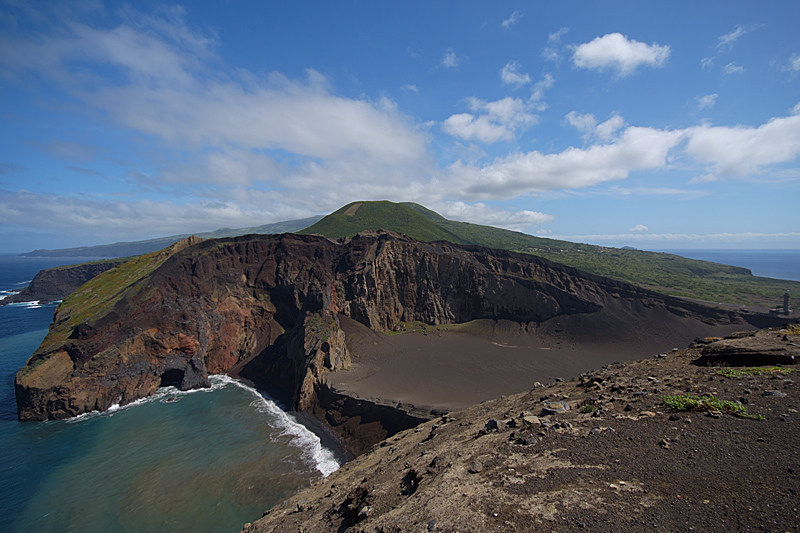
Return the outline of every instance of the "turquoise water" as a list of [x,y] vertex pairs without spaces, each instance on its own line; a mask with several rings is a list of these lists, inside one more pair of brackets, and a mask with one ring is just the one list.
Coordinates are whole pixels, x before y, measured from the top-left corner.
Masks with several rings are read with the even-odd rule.
[[[212,389],[189,392],[164,387],[152,398],[104,413],[94,413],[66,421],[17,423],[12,377],[45,337],[55,306],[17,305],[0,307],[0,497],[0,531],[75,532],[128,532],[173,531],[212,532],[238,531],[244,523],[258,519],[266,509],[339,467],[333,454],[321,446],[319,439],[255,390],[224,376],[212,376]],[[9,268],[0,271],[0,290],[5,289],[2,278],[8,276]],[[11,259],[0,257],[0,268]]]

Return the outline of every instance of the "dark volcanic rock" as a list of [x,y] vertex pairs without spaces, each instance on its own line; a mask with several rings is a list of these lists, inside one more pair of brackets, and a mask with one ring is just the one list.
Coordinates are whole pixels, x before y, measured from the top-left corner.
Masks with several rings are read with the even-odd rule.
[[782,364],[795,364],[800,361],[800,340],[796,336],[773,330],[760,330],[756,332],[746,332],[728,336],[722,339],[710,339],[700,350],[701,357],[697,359],[698,364],[706,366],[756,366]]
[[[15,379],[19,419],[25,420],[59,419],[130,402],[153,393],[159,385],[175,385],[185,389],[207,385],[207,374],[224,372],[247,377],[303,411],[315,404],[324,372],[348,367],[349,355],[338,316],[347,316],[374,330],[387,331],[402,322],[418,321],[429,325],[463,322],[482,318],[507,319],[534,326],[543,333],[588,340],[629,337],[638,331],[680,327],[688,319],[714,324],[742,323],[737,312],[710,308],[569,268],[534,256],[442,242],[424,243],[389,232],[370,232],[337,242],[319,236],[279,235],[253,235],[231,239],[188,242],[165,253],[140,279],[132,278],[116,282],[112,272],[103,275],[109,294],[91,294],[84,286],[70,301],[95,300],[84,307],[77,303],[59,306],[49,335]],[[138,266],[127,266],[127,276]]]
[[0,305],[5,305],[13,303],[38,301],[43,302],[50,302],[62,300],[89,280],[100,274],[125,262],[124,260],[110,260],[106,261],[78,264],[40,270],[31,281],[29,285],[17,294],[12,294],[0,301]]

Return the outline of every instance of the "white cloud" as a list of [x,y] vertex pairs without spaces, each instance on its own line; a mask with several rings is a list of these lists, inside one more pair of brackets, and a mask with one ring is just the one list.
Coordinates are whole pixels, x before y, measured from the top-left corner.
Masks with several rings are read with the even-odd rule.
[[714,57],[706,57],[701,59],[701,68],[705,70],[710,69],[713,65],[716,58]]
[[537,115],[531,113],[529,105],[519,98],[507,97],[497,101],[485,101],[473,97],[465,100],[473,113],[464,113],[453,115],[444,121],[443,126],[444,131],[450,135],[467,140],[477,140],[482,142],[491,143],[513,139],[517,133],[523,131],[538,121]]
[[516,9],[510,16],[509,18],[502,21],[501,25],[503,28],[510,29],[514,25],[519,22],[523,15]]
[[733,46],[734,42],[744,35],[749,32],[749,29],[746,29],[741,26],[737,26],[736,28],[729,33],[719,37],[718,40],[717,48],[724,51],[729,49]]
[[524,85],[528,84],[531,80],[530,75],[526,73],[522,74],[519,71],[519,63],[515,60],[510,61],[502,68],[500,73],[502,82],[504,85],[508,85],[514,88],[519,88]]
[[457,56],[452,48],[448,48],[445,53],[440,65],[446,68],[454,69],[458,68],[463,58]]
[[534,85],[530,100],[531,105],[538,111],[544,111],[547,106],[542,100],[544,99],[544,92],[552,88],[555,83],[555,78],[549,73],[545,73],[542,79]]
[[561,48],[561,37],[568,32],[568,28],[562,26],[558,31],[549,34],[547,44],[542,53],[543,57],[547,60],[559,63],[561,59],[560,46]]
[[584,140],[588,141],[595,139],[605,142],[612,140],[618,131],[625,126],[625,120],[619,115],[615,114],[603,123],[598,124],[596,118],[591,114],[582,114],[572,111],[565,116],[566,122],[583,134]]
[[790,70],[795,73],[800,72],[800,54],[795,54],[790,58],[789,63],[789,70]]
[[419,92],[417,86],[414,84],[405,84],[401,86],[401,90],[408,93],[412,92],[416,94]]
[[[249,208],[235,201],[200,200],[188,203],[143,200],[135,202],[127,201],[102,201],[63,195],[36,194],[25,191],[12,192],[0,191],[0,217],[8,224],[44,229],[56,227],[68,228],[75,233],[89,233],[96,237],[119,240],[131,240],[191,232],[209,231],[223,227],[243,227],[275,221],[307,217],[307,211],[282,206],[269,208]],[[29,213],[38,213],[39,217],[31,217]]]
[[469,204],[459,201],[454,202],[444,202],[430,206],[437,212],[450,219],[500,227],[517,231],[521,231],[536,226],[554,221],[553,215],[529,210],[521,210],[511,211],[501,208],[492,207],[482,203]]
[[631,172],[660,169],[667,166],[667,154],[685,137],[683,132],[634,127],[629,127],[612,143],[592,146],[582,149],[571,147],[559,153],[545,154],[538,151],[510,154],[482,167],[466,165],[459,160],[448,168],[450,181],[461,189],[463,198],[475,200],[506,199],[549,190],[587,188],[604,182],[625,179]]
[[736,65],[734,62],[730,62],[723,67],[724,74],[739,74],[745,71],[744,67]]
[[637,224],[628,231],[635,232],[648,232],[649,228],[645,225],[641,224]]
[[759,127],[747,127],[743,126],[729,127],[703,125],[686,130],[689,138],[686,150],[695,160],[711,166],[713,174],[705,177],[704,181],[732,176],[746,176],[760,174],[766,166],[794,161],[800,154],[800,115],[796,114],[788,117],[774,118]]
[[701,97],[696,97],[696,101],[698,102],[698,110],[709,109],[714,107],[716,99],[718,98],[718,94],[709,94]]
[[648,45],[639,41],[631,40],[619,33],[611,33],[574,47],[573,52],[573,63],[576,67],[601,70],[610,69],[615,70],[619,76],[623,77],[633,73],[640,66],[646,66],[659,67],[663,66],[670,54],[670,46],[654,44]]

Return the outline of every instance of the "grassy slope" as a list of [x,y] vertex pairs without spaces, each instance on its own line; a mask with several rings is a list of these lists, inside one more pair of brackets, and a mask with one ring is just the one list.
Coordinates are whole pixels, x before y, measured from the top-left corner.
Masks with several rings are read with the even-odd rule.
[[74,327],[82,323],[92,321],[103,316],[113,309],[113,307],[125,294],[138,292],[143,286],[145,278],[169,257],[169,249],[140,256],[96,276],[67,297],[58,307],[58,317],[62,320],[53,324],[39,350],[52,348],[63,343],[71,333]]
[[[473,244],[533,254],[592,273],[635,283],[671,294],[718,302],[763,306],[778,306],[784,291],[788,289],[794,294],[800,294],[800,283],[752,276],[747,269],[703,261],[693,260],[670,254],[604,247],[536,237],[527,234],[486,226],[448,220],[436,213],[417,204],[409,203],[399,204],[384,202],[356,202],[362,205],[355,211],[353,203],[344,207],[301,232],[321,234],[331,238],[350,236],[362,230],[383,228],[399,232],[423,241],[442,240],[465,244]],[[345,214],[349,210],[355,214]]]
[[[360,231],[371,229],[387,229],[410,236],[419,240],[426,241],[445,240],[458,243],[466,243],[455,234],[431,221],[427,216],[403,204],[399,204],[386,201],[376,202],[357,202],[345,206],[298,233],[305,234],[320,234],[330,238],[337,238],[354,235]],[[355,214],[347,214],[348,210],[353,210]],[[356,209],[355,204],[362,204]]]

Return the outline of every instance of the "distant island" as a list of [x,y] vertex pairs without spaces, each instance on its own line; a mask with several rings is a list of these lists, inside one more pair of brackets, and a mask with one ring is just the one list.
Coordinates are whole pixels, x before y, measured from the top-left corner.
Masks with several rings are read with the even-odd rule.
[[[161,250],[181,240],[188,238],[192,234],[183,234],[140,241],[130,242],[124,242],[102,245],[50,250],[46,249],[39,249],[24,253],[19,255],[29,257],[42,257],[111,258],[137,256]],[[194,235],[205,239],[237,236],[248,234],[272,234],[298,231],[318,221],[322,215],[307,218],[280,222],[253,227],[235,229],[223,228],[210,232],[201,232]]]

